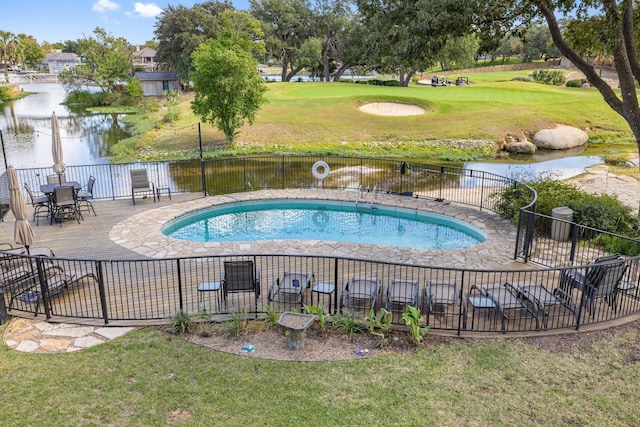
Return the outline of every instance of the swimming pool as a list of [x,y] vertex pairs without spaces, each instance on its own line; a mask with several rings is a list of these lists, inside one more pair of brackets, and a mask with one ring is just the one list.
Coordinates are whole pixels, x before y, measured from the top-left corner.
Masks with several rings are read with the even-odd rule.
[[269,240],[313,240],[347,242],[427,249],[463,249],[476,246],[485,241],[487,236],[482,230],[468,223],[449,216],[396,207],[359,205],[357,211],[354,203],[331,201],[285,199],[287,200],[264,200],[234,203],[216,206],[185,215],[167,223],[162,229],[163,234],[176,239],[201,242],[219,242]]

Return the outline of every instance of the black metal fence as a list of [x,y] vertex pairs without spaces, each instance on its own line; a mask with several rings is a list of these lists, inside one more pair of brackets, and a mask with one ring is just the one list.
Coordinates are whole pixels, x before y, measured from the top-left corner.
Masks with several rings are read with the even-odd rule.
[[[333,189],[351,188],[390,193],[407,194],[439,200],[445,200],[473,206],[483,209],[492,210],[499,193],[508,187],[523,185],[514,180],[487,172],[454,167],[401,161],[397,160],[341,157],[289,156],[262,156],[258,157],[232,158],[205,160],[179,160],[167,162],[140,162],[124,164],[107,164],[76,166],[67,166],[64,179],[85,184],[90,176],[95,176],[94,199],[113,199],[131,196],[130,170],[143,168],[147,169],[150,180],[159,188],[167,188],[173,193],[202,192],[208,195],[269,189],[313,188],[318,187]],[[52,174],[51,168],[33,168],[16,170],[21,184],[27,183],[34,191],[47,182],[47,176]],[[326,179],[319,181],[312,174],[313,165],[320,160],[326,161],[332,171]],[[535,192],[531,191],[531,197],[534,198]]]
[[[526,261],[534,261],[550,268],[491,271],[413,265],[339,257],[267,255],[248,255],[129,260],[79,260],[31,257],[8,253],[1,259],[4,272],[0,288],[11,313],[38,314],[60,319],[98,319],[106,324],[116,322],[162,321],[182,311],[208,318],[223,319],[243,309],[252,314],[266,313],[269,306],[279,311],[301,310],[303,305],[323,305],[325,312],[335,314],[345,310],[366,318],[370,309],[388,308],[393,314],[395,323],[402,323],[401,313],[407,305],[421,307],[427,324],[436,329],[464,332],[522,332],[547,329],[573,328],[635,314],[639,311],[640,260],[637,241],[570,224],[570,240],[551,239],[552,229],[566,225],[565,221],[534,214],[535,192],[531,190],[530,204],[522,209],[514,254]],[[381,159],[323,158],[331,167],[331,174],[322,181],[316,180],[310,170],[319,157],[256,157],[245,158],[108,165],[67,167],[67,180],[83,181],[90,175],[97,177],[96,198],[129,197],[129,169],[147,168],[156,185],[177,192],[204,191],[209,194],[285,188],[360,188],[364,193],[377,191],[465,204],[483,210],[493,210],[501,192],[522,184],[511,179],[484,172],[441,166]],[[587,287],[595,269],[588,263],[604,253],[622,253],[620,276],[606,292]],[[224,279],[225,261],[250,261],[259,280],[254,289],[237,293]],[[284,288],[284,272],[311,273],[312,280],[294,291]],[[18,170],[20,179],[36,187],[44,182],[48,169]]]
[[[579,289],[579,285],[566,279],[578,273],[587,273],[589,267],[570,267],[547,269],[486,271],[399,264],[337,257],[265,255],[234,256],[112,261],[32,257],[26,264],[24,257],[6,257],[3,262],[6,270],[27,269],[21,279],[5,284],[6,299],[11,314],[39,314],[58,319],[98,319],[106,324],[116,321],[135,322],[167,319],[181,311],[206,318],[221,320],[244,309],[251,315],[265,313],[269,306],[277,312],[303,310],[304,305],[323,306],[325,312],[333,315],[347,311],[359,317],[367,318],[371,307],[377,315],[383,306],[393,314],[394,323],[402,323],[401,315],[407,305],[419,307],[425,316],[425,323],[436,329],[464,332],[518,332],[573,328],[615,319],[637,313],[640,309],[638,290],[639,276],[639,257],[625,259],[623,277],[607,295],[592,295]],[[224,279],[225,262],[247,260],[257,271],[257,289],[238,292],[227,289]],[[300,293],[282,293],[276,298],[285,272],[297,272],[313,278],[309,283],[300,283]],[[380,286],[356,288],[363,277]]]

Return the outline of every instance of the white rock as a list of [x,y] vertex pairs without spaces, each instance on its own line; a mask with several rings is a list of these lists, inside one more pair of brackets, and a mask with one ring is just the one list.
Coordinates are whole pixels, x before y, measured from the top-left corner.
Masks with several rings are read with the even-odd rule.
[[567,149],[583,145],[588,141],[589,137],[585,132],[577,128],[568,126],[559,126],[554,129],[545,129],[536,133],[533,138],[533,143],[540,149],[545,149],[558,150]]

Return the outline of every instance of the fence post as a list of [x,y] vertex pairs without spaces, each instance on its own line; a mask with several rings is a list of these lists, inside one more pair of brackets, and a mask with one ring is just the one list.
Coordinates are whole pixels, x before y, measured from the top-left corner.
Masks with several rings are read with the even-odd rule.
[[201,128],[201,124],[199,121],[198,126],[199,149],[200,162],[201,164],[201,182],[203,195],[206,196],[207,194],[206,188],[206,184],[205,165],[203,157],[202,139]]
[[183,313],[184,307],[183,297],[182,286],[182,281],[181,266],[180,259],[176,259],[177,269],[178,284],[179,306],[179,311]]
[[338,307],[338,293],[340,289],[340,285],[338,282],[338,258],[334,258],[334,281],[335,285],[334,300],[334,311],[334,315],[339,311],[340,307]]
[[96,271],[98,280],[98,284],[101,306],[103,314],[103,318],[105,325],[109,323],[109,319],[108,314],[106,296],[104,282],[104,278],[102,265],[102,261],[96,261]]
[[113,165],[111,164],[108,165],[109,169],[109,173],[111,186],[112,200],[115,200],[115,190],[114,183],[113,170]]
[[461,277],[461,284],[459,293],[458,297],[460,302],[459,311],[458,318],[459,316],[458,322],[458,326],[457,335],[460,336],[461,334],[462,326],[465,321],[462,314],[466,312],[466,307],[463,307],[464,301],[465,301],[463,297],[465,285],[465,272],[463,269]]
[[571,224],[572,242],[571,247],[570,256],[569,260],[573,263],[577,246],[577,234],[578,227],[576,223],[572,222]]

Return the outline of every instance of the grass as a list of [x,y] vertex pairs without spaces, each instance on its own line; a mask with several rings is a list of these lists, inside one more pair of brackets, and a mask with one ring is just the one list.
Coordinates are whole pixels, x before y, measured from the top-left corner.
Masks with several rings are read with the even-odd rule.
[[[370,156],[397,156],[430,159],[440,159],[443,151],[430,148],[432,141],[470,139],[500,141],[507,132],[531,137],[538,130],[562,124],[588,129],[592,141],[603,144],[619,143],[622,150],[635,151],[634,139],[625,121],[606,104],[596,89],[556,87],[529,82],[510,81],[517,76],[529,75],[529,70],[520,72],[478,73],[468,74],[473,85],[461,87],[437,87],[412,85],[407,88],[373,86],[344,83],[269,83],[267,95],[268,102],[258,113],[253,126],[246,125],[241,129],[235,147],[225,147],[223,134],[207,124],[202,124],[202,137],[207,157],[259,153],[305,153],[324,154],[337,153]],[[136,136],[121,142],[113,149],[117,160],[129,160],[133,158],[194,157],[198,147],[197,118],[189,111],[193,93],[182,96],[179,104],[180,118],[174,123],[161,123],[166,111],[130,117],[138,130]],[[366,102],[379,100],[420,104],[429,111],[424,115],[404,117],[384,117],[361,112],[358,107]],[[478,159],[493,153],[476,153]]]
[[622,329],[586,345],[579,352],[551,352],[519,339],[450,340],[434,345],[425,344],[415,353],[378,356],[352,361],[305,363],[271,361],[230,355],[195,346],[178,337],[148,327],[91,349],[65,354],[23,354],[0,345],[1,394],[5,403],[0,410],[0,424],[7,425],[222,425],[450,425],[532,426],[543,425],[637,425],[640,421],[637,357],[637,343],[640,336],[637,328]]

